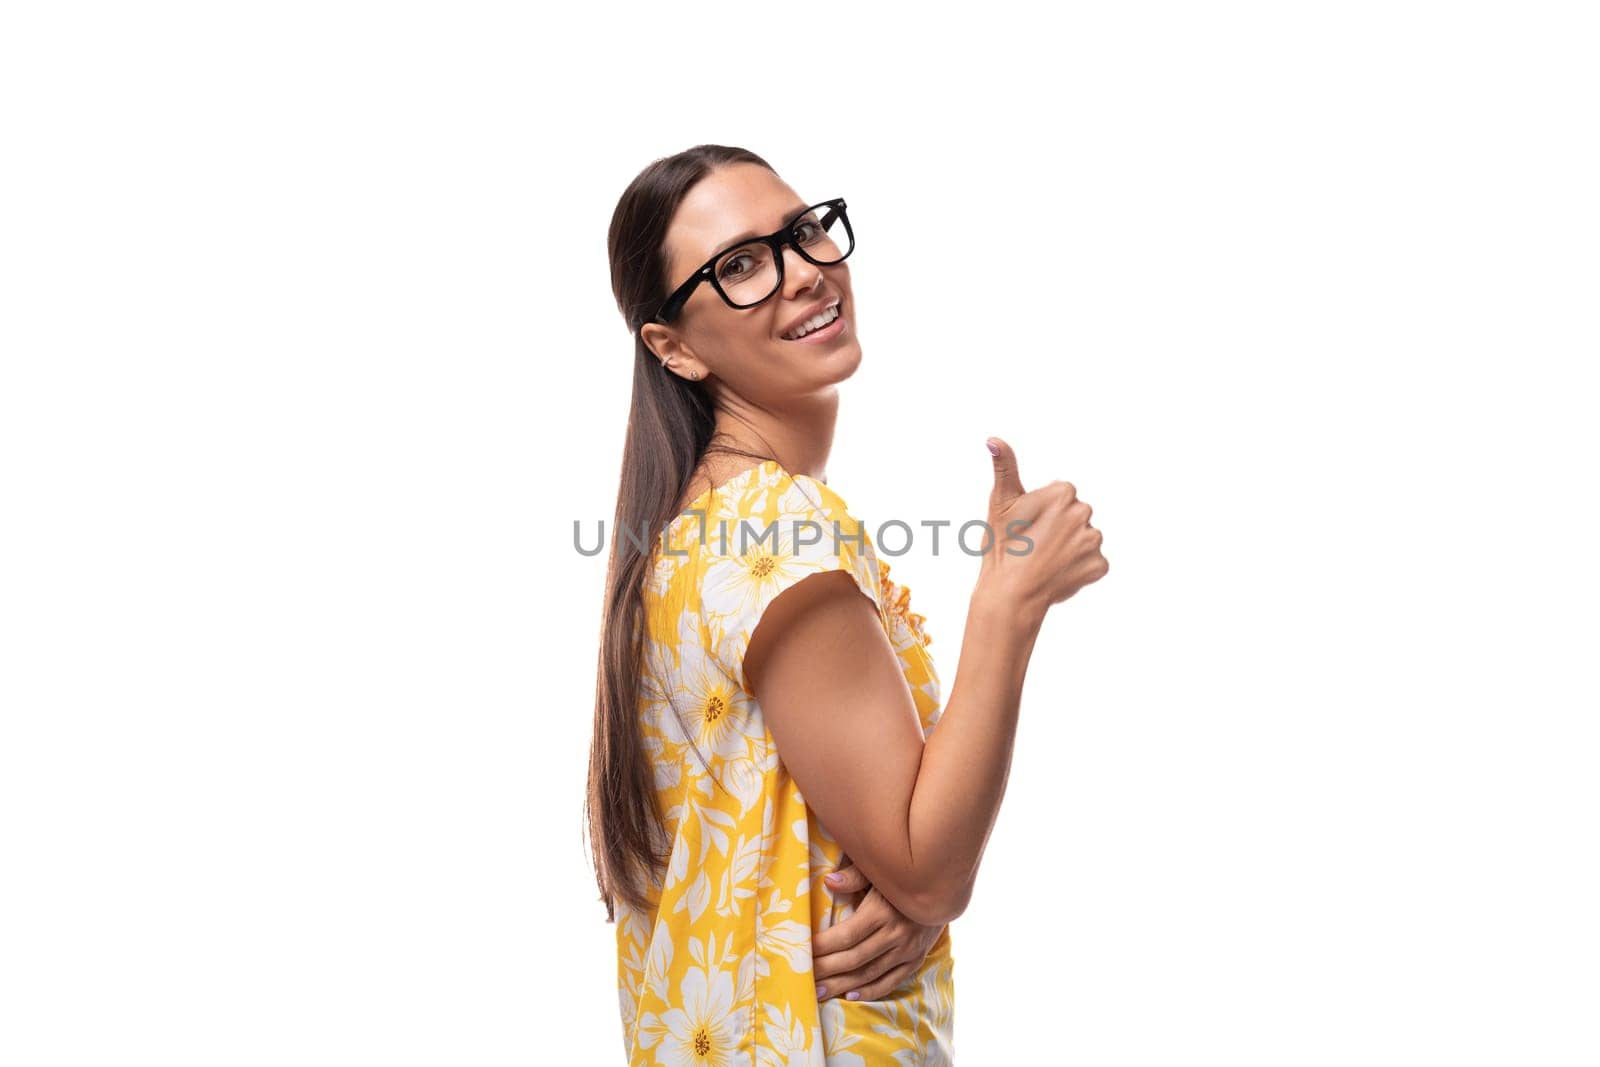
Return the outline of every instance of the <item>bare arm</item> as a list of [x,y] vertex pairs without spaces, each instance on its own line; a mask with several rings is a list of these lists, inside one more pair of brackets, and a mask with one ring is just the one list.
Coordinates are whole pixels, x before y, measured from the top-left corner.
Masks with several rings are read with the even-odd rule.
[[1025,673],[1047,609],[1106,572],[1098,532],[1087,526],[1088,509],[1064,481],[1024,494],[1010,449],[1002,444],[990,509],[990,524],[1003,537],[1009,520],[1024,520],[1034,548],[1024,555],[988,552],[973,593],[955,682],[937,728],[926,742],[900,664],[873,606],[848,574],[834,570],[802,579],[773,600],[750,639],[744,669],[783,760],[809,804],[873,884],[905,915],[929,926],[947,922],[965,910],[1007,783]]

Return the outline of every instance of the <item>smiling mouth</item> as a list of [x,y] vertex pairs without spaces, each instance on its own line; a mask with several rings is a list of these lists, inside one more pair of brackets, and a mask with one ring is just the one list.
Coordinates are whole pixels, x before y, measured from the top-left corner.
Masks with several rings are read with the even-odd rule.
[[826,310],[807,322],[814,322],[821,318],[822,323],[797,336],[786,334],[780,334],[780,339],[792,342],[804,341],[818,334],[826,333],[835,328],[843,318],[843,298],[841,297],[832,303]]

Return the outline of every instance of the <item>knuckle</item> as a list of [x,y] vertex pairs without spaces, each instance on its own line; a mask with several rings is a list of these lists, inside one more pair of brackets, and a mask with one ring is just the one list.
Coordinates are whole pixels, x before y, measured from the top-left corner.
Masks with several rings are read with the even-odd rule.
[[1050,491],[1061,499],[1068,500],[1075,498],[1077,488],[1068,480],[1056,479],[1049,483]]
[[861,999],[876,1000],[889,996],[897,987],[909,977],[912,969],[911,964],[907,963],[891,970],[861,991]]

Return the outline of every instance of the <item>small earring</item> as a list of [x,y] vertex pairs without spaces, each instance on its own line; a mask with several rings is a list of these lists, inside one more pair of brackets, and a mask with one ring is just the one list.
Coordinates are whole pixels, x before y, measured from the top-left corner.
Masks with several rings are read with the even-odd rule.
[[692,379],[698,379],[700,375],[699,370],[694,370],[696,371],[692,371],[690,375]]

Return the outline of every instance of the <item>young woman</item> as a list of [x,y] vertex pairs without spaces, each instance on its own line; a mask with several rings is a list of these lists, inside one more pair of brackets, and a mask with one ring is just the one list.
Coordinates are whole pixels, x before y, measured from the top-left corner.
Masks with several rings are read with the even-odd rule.
[[738,148],[705,144],[651,163],[625,190],[608,233],[613,292],[635,339],[633,387],[607,581],[586,814],[600,895],[617,927],[619,1003],[629,1064],[946,1064],[952,1059],[952,954],[947,924],[964,911],[1005,789],[1025,672],[1046,610],[1108,572],[1088,507],[1065,481],[1024,492],[1011,448],[990,438],[994,480],[986,517],[994,533],[972,594],[957,680],[943,708],[923,622],[826,473],[842,382],[861,362],[848,265],[855,241],[846,201],[802,199],[759,156]]

